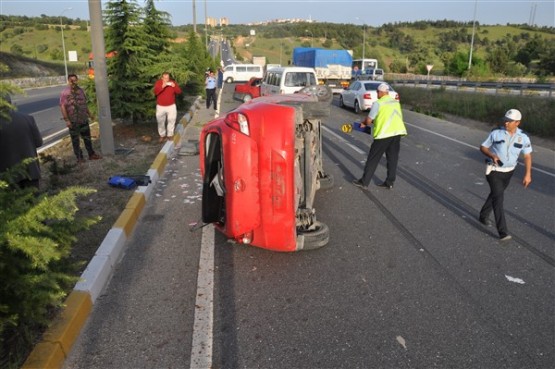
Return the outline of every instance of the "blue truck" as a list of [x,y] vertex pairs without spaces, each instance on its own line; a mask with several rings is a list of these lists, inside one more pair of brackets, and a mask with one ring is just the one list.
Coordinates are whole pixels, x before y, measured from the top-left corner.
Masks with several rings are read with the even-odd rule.
[[351,52],[347,50],[325,49],[320,48],[298,47],[293,49],[292,65],[298,66],[314,68],[319,82],[328,86],[335,93],[339,93],[343,89],[349,86],[352,75],[352,56]]

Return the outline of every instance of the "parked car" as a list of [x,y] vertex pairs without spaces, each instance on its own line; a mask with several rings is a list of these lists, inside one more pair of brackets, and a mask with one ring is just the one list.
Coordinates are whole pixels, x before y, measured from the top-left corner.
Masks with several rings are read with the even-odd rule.
[[260,86],[262,82],[262,78],[252,77],[248,82],[241,84],[235,85],[233,97],[236,100],[247,102],[252,99],[260,96]]
[[214,223],[218,230],[237,242],[277,251],[296,251],[320,248],[329,242],[329,227],[317,220],[314,206],[315,194],[318,189],[330,187],[334,179],[324,173],[322,161],[322,135],[320,118],[329,115],[332,93],[326,86],[312,86],[293,94],[260,97],[206,124],[200,135],[200,166],[203,184],[202,195],[202,219],[204,223]]
[[361,80],[372,80],[383,81],[384,77],[384,73],[383,69],[379,68],[368,68],[361,73],[363,74],[360,74],[358,79]]
[[[353,108],[356,113],[369,110],[374,102],[378,100],[377,93],[377,87],[384,82],[372,81],[365,81],[359,80],[351,83],[351,85],[340,93],[339,104],[342,107],[346,107]],[[389,89],[389,95],[399,101],[399,95],[388,83]]]

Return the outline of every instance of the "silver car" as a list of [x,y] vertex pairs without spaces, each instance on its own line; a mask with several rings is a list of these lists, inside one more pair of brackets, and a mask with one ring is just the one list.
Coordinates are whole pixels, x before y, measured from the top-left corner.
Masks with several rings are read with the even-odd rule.
[[[373,102],[377,101],[377,87],[384,82],[374,81],[362,81],[361,80],[352,82],[350,86],[342,91],[341,90],[339,104],[342,107],[346,107],[353,108],[356,113],[369,110],[372,106]],[[388,83],[389,89],[389,93],[392,98],[399,100],[399,94],[393,90],[393,89]]]

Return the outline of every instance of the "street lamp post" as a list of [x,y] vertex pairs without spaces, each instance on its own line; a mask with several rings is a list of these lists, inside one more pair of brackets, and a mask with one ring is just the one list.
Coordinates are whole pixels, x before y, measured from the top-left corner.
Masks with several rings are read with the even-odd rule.
[[64,59],[65,75],[66,82],[67,82],[68,76],[67,58],[65,44],[64,31],[63,20],[62,16],[65,11],[72,10],[72,6],[68,8],[64,9],[60,14],[61,35],[62,39],[62,43]]
[[[362,52],[362,59],[366,58],[365,57],[365,44],[366,26],[366,22],[364,22],[363,25],[363,35]],[[361,21],[364,21],[361,18],[357,17],[355,18]],[[363,62],[364,64],[364,61]]]

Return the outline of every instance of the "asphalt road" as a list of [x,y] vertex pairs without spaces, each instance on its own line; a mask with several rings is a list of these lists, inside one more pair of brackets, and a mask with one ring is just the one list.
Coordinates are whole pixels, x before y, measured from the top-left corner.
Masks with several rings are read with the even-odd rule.
[[38,127],[43,137],[45,146],[67,133],[67,129],[62,117],[59,106],[59,100],[60,94],[65,86],[52,86],[33,89],[27,89],[25,95],[16,95],[12,97],[13,102],[17,107],[19,112],[32,115],[34,117]]
[[[409,135],[403,139],[396,188],[388,191],[374,186],[386,177],[383,160],[368,191],[361,191],[349,182],[360,175],[372,137],[361,133],[342,134],[340,124],[360,119],[353,112],[333,106],[330,118],[324,120],[324,167],[336,179],[334,188],[317,193],[316,207],[318,219],[330,226],[331,242],[319,250],[295,253],[278,253],[228,242],[220,233],[214,233],[214,285],[211,368],[552,368],[555,358],[554,223],[555,167],[553,150],[535,145],[533,183],[525,190],[520,183],[524,169],[519,166],[506,193],[505,204],[512,241],[500,243],[494,229],[481,226],[476,217],[488,191],[482,157],[477,148],[488,132],[405,111]],[[197,297],[197,278],[203,231],[189,232],[188,224],[200,219],[200,176],[197,157],[177,156],[168,165],[163,179],[159,182],[108,288],[96,303],[93,312],[64,368],[193,368],[191,361]],[[228,89],[221,99],[223,113],[237,106]]]

